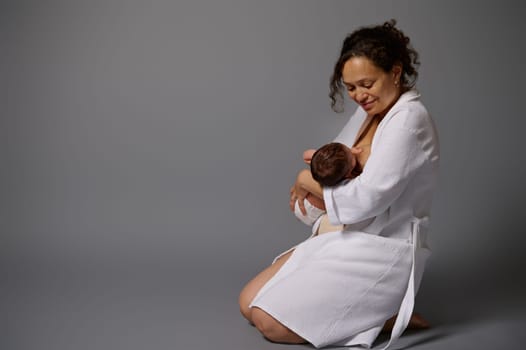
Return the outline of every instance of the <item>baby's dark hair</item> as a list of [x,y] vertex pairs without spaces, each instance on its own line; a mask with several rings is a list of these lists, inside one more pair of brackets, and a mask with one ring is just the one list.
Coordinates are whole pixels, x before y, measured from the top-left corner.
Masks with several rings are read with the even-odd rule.
[[343,94],[342,71],[345,64],[351,57],[364,57],[370,60],[378,67],[389,73],[395,64],[400,64],[402,67],[402,73],[400,79],[401,86],[404,91],[414,87],[416,80],[418,76],[417,67],[420,63],[418,59],[419,55],[410,44],[410,39],[401,30],[396,27],[396,20],[393,19],[380,25],[359,28],[347,36],[343,43],[339,58],[335,64],[333,74],[330,81],[330,91],[329,96],[331,100],[331,106],[334,111],[339,112],[343,112]]
[[320,148],[313,154],[310,165],[312,177],[323,186],[333,186],[345,179],[352,166],[345,146],[340,143],[333,142],[325,145]]

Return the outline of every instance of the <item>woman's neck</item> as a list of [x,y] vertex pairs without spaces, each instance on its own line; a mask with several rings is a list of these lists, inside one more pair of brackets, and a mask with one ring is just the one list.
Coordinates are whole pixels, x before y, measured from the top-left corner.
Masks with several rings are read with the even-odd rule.
[[399,99],[403,93],[407,92],[410,89],[406,88],[399,88],[396,93],[394,98],[392,101],[382,112],[375,115],[374,116],[374,117],[379,118],[380,122],[383,118],[391,109],[396,103]]

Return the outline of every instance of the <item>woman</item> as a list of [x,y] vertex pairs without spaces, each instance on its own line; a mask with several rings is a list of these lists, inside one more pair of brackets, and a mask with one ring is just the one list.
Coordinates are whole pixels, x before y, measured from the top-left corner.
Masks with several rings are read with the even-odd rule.
[[336,186],[322,188],[306,169],[299,172],[290,196],[291,210],[297,200],[304,212],[303,202],[307,196],[314,196],[324,201],[330,224],[343,225],[344,229],[313,236],[279,257],[245,286],[240,295],[241,312],[268,340],[286,343],[310,343],[317,347],[332,345],[361,345],[370,347],[388,320],[398,313],[390,339],[395,340],[410,323],[414,300],[429,251],[426,247],[426,236],[432,196],[438,172],[439,151],[437,135],[432,121],[413,86],[417,76],[418,55],[409,44],[409,39],[391,21],[379,26],[360,28],[349,35],[345,40],[331,80],[332,109],[341,110],[344,87],[359,107],[334,141],[364,149],[357,156],[362,168],[361,174]]

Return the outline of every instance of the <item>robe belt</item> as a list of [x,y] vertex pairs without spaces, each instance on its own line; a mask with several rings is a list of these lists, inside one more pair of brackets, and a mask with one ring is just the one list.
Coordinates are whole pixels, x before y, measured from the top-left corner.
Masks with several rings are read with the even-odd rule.
[[[411,270],[407,287],[406,292],[401,303],[397,317],[391,333],[390,339],[386,346],[380,350],[385,350],[396,341],[407,327],[413,312],[417,285],[415,285],[415,269],[419,268],[420,270],[424,266],[417,266],[417,249],[421,248],[422,240],[426,238],[421,236],[421,226],[428,226],[428,217],[421,218],[414,218],[412,221],[411,237],[412,245],[412,259]],[[419,278],[421,278],[421,273],[418,273]]]

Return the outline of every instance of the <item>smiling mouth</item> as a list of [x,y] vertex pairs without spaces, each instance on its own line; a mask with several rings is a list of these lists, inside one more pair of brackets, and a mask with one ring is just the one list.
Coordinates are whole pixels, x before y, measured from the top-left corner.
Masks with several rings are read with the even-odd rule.
[[374,102],[375,101],[371,101],[366,103],[361,104],[362,108],[366,109],[366,110],[371,108]]

